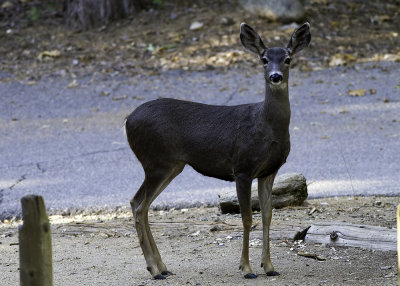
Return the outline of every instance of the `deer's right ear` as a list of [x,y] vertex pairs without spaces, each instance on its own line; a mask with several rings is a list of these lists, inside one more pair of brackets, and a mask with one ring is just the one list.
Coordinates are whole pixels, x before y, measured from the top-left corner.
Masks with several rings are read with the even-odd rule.
[[244,23],[241,23],[240,28],[240,39],[242,43],[243,46],[248,50],[260,56],[262,55],[266,48],[259,35],[248,25]]

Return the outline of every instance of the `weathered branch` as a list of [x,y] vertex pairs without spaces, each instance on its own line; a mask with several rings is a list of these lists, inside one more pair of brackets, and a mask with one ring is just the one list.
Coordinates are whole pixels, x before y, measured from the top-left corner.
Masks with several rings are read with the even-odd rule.
[[364,225],[360,225],[340,223],[328,223],[321,223],[313,225],[309,229],[305,238],[305,241],[309,241],[334,246],[345,246],[358,247],[366,249],[372,249],[386,251],[395,251],[396,247],[396,230],[383,227]]

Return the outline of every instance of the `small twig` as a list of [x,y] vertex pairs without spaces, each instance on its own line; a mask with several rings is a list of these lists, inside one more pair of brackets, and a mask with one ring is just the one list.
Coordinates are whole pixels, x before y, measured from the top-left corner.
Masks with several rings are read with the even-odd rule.
[[318,256],[317,254],[305,252],[303,251],[299,251],[296,253],[300,256],[307,257],[305,258],[310,258],[320,261],[324,261],[327,259],[321,256]]

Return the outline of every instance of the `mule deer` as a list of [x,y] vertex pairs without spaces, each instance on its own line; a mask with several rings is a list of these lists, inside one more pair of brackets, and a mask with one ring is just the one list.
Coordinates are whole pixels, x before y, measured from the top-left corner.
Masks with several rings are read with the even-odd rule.
[[263,238],[261,265],[268,276],[280,275],[274,269],[270,259],[269,230],[272,215],[271,194],[274,178],[279,169],[285,162],[290,150],[289,124],[290,120],[290,108],[288,92],[289,69],[291,58],[310,43],[311,36],[307,22],[293,32],[287,47],[267,48],[257,33],[248,24],[242,23],[240,27],[240,40],[246,49],[258,55],[264,68],[265,88],[265,98],[263,102],[233,106],[216,106],[164,98],[144,103],[128,116],[126,122],[127,139],[131,148],[143,167],[145,174],[144,181],[132,200],[131,204],[137,232],[148,270],[155,279],[162,279],[171,274],[162,260],[149,227],[148,218],[148,211],[152,202],[161,192],[182,170],[187,163],[201,174],[229,181],[235,181],[244,230],[240,269],[246,278],[256,278],[249,262],[249,233],[252,225],[251,186],[253,179],[258,178],[258,193],[262,212]]

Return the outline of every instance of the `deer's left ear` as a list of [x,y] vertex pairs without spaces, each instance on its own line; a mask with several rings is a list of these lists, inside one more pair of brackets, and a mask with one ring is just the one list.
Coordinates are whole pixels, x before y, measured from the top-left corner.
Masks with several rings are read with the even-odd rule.
[[303,49],[308,46],[311,40],[310,26],[307,22],[294,31],[288,44],[287,47],[292,55],[293,55],[297,53]]

